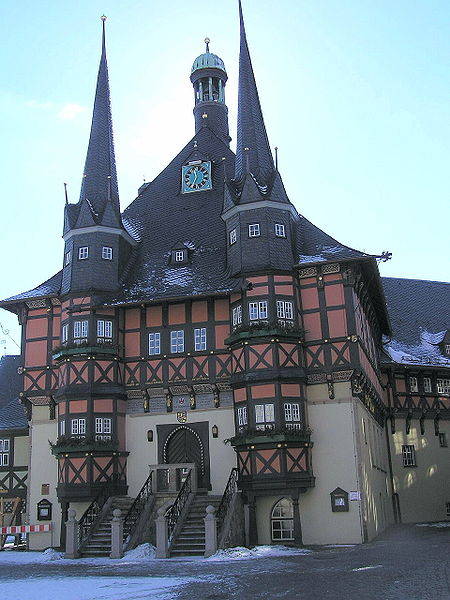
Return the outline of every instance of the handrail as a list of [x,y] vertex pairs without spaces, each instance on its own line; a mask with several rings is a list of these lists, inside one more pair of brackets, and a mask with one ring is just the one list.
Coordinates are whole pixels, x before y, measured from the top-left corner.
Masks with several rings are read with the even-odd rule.
[[153,470],[151,470],[149,475],[126,515],[123,522],[123,530],[124,540],[134,532],[140,516],[148,500],[152,493],[152,482]]
[[219,532],[221,530],[234,494],[238,491],[238,487],[237,483],[238,479],[238,469],[235,467],[231,469],[229,478],[226,486],[220,503],[216,513],[217,520]]
[[175,501],[169,509],[166,514],[168,529],[168,538],[169,542],[172,540],[178,520],[182,514],[190,495],[192,491],[192,469],[190,469],[188,474],[180,489]]
[[107,481],[81,517],[78,523],[79,527],[79,549],[87,542],[91,534],[97,523],[103,508],[110,496],[112,485],[112,481]]

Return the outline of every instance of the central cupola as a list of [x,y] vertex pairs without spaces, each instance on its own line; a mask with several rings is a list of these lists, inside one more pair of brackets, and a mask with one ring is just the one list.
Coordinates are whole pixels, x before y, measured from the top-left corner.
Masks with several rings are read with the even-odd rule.
[[227,143],[230,141],[228,123],[228,110],[225,103],[225,86],[228,78],[223,60],[218,56],[210,52],[209,48],[210,40],[205,38],[206,52],[200,55],[195,59],[191,71],[190,79],[194,87],[195,101],[194,111],[196,134],[203,127],[209,127],[219,137]]

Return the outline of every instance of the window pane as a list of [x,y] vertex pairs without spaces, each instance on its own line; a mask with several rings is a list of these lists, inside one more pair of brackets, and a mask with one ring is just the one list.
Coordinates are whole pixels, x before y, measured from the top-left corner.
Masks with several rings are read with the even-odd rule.
[[274,404],[269,403],[271,404],[265,404],[265,421],[268,422],[274,422]]
[[100,337],[104,337],[105,331],[105,321],[101,320],[97,321],[97,336]]
[[265,417],[264,409],[264,405],[255,405],[255,422],[258,423],[264,423],[264,415]]
[[300,405],[297,403],[295,403],[291,405],[292,407],[292,420],[295,421],[300,421]]
[[259,303],[259,318],[262,319],[266,319],[267,317],[267,301],[262,301],[260,302]]
[[283,301],[278,301],[276,302],[277,312],[277,318],[283,319],[285,318],[285,314],[284,303]]
[[288,403],[285,403],[284,405],[284,409],[285,421],[292,421],[292,404]]
[[249,316],[250,320],[257,320],[258,318],[258,303],[254,302],[250,302],[249,305]]
[[288,319],[292,320],[293,318],[293,303],[289,301],[287,301],[283,304],[285,304],[285,318]]
[[112,321],[105,321],[105,334],[104,334],[106,338],[112,338]]

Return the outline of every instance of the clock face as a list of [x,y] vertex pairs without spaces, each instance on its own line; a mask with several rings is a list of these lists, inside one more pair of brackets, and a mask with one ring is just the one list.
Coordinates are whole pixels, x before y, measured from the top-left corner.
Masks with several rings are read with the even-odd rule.
[[195,164],[184,166],[182,168],[182,189],[183,193],[193,192],[212,189],[211,172],[211,161],[199,162]]

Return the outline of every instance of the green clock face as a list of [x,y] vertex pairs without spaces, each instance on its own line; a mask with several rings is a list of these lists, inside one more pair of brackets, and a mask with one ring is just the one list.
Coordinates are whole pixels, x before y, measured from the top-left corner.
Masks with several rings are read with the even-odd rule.
[[212,188],[211,173],[211,164],[210,160],[205,162],[199,162],[195,164],[187,165],[182,167],[182,189],[183,193],[193,192],[205,190],[209,190]]

